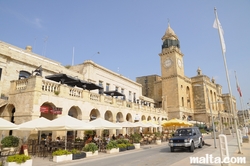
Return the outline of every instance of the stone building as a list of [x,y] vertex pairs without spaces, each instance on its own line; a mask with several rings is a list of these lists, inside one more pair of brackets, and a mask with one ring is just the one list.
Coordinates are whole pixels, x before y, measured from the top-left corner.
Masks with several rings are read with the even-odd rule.
[[[175,118],[193,120],[204,122],[209,126],[211,126],[211,116],[209,102],[211,105],[212,113],[215,120],[218,120],[218,115],[221,114],[220,121],[224,122],[228,122],[232,120],[232,108],[233,108],[230,104],[230,94],[222,94],[222,86],[216,83],[214,78],[211,79],[207,76],[203,74],[200,68],[197,69],[197,75],[190,78],[184,75],[184,64],[183,57],[184,55],[181,51],[180,46],[180,42],[177,36],[173,30],[169,25],[162,39],[162,50],[159,55],[160,59],[161,71],[161,76],[156,75],[152,75],[137,77],[136,80],[139,83],[143,85],[142,94],[155,100],[155,104],[157,107],[161,107],[168,112],[169,119]],[[236,102],[235,97],[231,96],[233,100],[234,108],[236,108]]]
[[[160,108],[155,108],[153,99],[143,96],[141,92],[142,85],[95,63],[91,60],[87,60],[79,65],[64,67],[60,63],[39,55],[33,53],[29,45],[25,50],[0,41],[0,91],[1,95],[0,104],[0,117],[4,118],[14,123],[19,124],[36,118],[43,117],[52,120],[62,115],[69,115],[84,121],[89,121],[100,117],[115,123],[118,122],[128,121],[132,122],[140,120],[147,120],[160,121],[167,118],[167,112]],[[82,82],[85,82],[85,85],[91,84],[102,88],[93,89],[89,89],[83,86]],[[60,76],[60,81],[55,81],[47,78]],[[16,131],[12,131],[19,135],[23,132]],[[110,133],[115,133],[115,130],[111,130]],[[78,86],[79,82],[82,86]],[[69,81],[66,79],[72,79]]]
[[[112,122],[151,120],[159,122],[162,120],[175,118],[205,122],[207,126],[211,126],[211,120],[210,105],[213,118],[222,122],[232,122],[232,109],[236,107],[236,102],[234,97],[227,94],[222,94],[222,86],[216,83],[214,79],[202,74],[202,70],[198,67],[196,76],[190,78],[184,75],[184,70],[183,53],[181,52],[179,38],[169,25],[162,39],[162,50],[160,54],[161,76],[155,75],[144,76],[136,78],[136,82],[97,64],[90,60],[87,60],[80,64],[66,67],[57,62],[42,56],[32,53],[32,46],[27,46],[25,50],[0,41],[0,116],[14,123],[19,124],[40,117],[44,117],[51,120],[57,118],[58,116],[67,114],[83,121],[88,121],[98,117],[101,117]],[[60,74],[66,77],[57,82],[46,78]],[[82,82],[86,82],[103,88],[101,89],[87,89]],[[72,84],[64,82],[67,78],[75,81],[78,83]],[[229,101],[231,97],[233,100],[233,107]],[[79,82],[81,86],[76,86]],[[223,104],[218,102],[223,100]]]

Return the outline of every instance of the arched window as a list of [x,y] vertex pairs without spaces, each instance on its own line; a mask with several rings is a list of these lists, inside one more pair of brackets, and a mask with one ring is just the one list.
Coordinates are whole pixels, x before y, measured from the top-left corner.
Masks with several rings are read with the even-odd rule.
[[27,71],[23,71],[23,70],[19,72],[19,78],[17,79],[23,79],[28,78],[31,74],[31,73]]
[[191,108],[190,97],[190,89],[187,85],[186,89],[186,93],[187,105],[188,108]]

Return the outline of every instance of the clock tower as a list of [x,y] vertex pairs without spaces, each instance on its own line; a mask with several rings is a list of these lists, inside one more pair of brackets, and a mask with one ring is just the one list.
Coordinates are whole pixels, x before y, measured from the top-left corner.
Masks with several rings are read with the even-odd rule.
[[163,109],[167,111],[168,111],[169,120],[170,119],[175,118],[179,118],[181,119],[183,115],[181,113],[184,105],[183,98],[182,90],[185,84],[184,68],[183,61],[183,55],[181,52],[180,47],[180,43],[177,36],[169,24],[168,27],[163,37],[162,38],[163,43],[162,46],[162,51],[159,55],[160,57],[161,67],[162,89],[162,96]]
[[169,24],[166,32],[162,38],[163,43],[162,46],[162,52],[159,54],[161,59],[161,67],[162,77],[169,77],[175,75],[185,76],[184,75],[183,59],[183,55],[181,52],[180,47],[180,43],[177,36],[170,26]]

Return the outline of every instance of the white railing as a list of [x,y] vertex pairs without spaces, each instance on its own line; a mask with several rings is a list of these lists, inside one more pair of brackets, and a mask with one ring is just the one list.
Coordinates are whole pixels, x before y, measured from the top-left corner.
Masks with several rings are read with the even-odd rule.
[[90,100],[96,101],[100,101],[100,95],[95,93],[90,93]]
[[16,83],[16,90],[22,90],[26,89],[28,83],[28,79],[20,79],[22,80],[17,80]]
[[60,90],[60,85],[61,84],[52,82],[44,80],[42,82],[42,91],[51,92],[53,93],[61,91]]
[[122,106],[123,105],[123,101],[125,100],[118,99],[117,98],[116,103],[118,106]]
[[82,97],[82,90],[75,88],[70,88],[69,91],[69,95],[73,97],[83,98]]
[[104,102],[107,103],[112,104],[113,102],[113,98],[109,96],[104,96]]

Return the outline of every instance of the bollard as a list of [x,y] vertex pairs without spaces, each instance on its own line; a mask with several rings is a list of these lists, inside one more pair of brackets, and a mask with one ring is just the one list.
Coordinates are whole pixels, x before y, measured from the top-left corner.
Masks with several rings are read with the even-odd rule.
[[[224,134],[220,134],[219,137],[219,145],[220,151],[221,161],[229,160],[229,154],[228,147],[227,138]],[[231,166],[230,162],[226,163],[221,163],[221,166]]]

